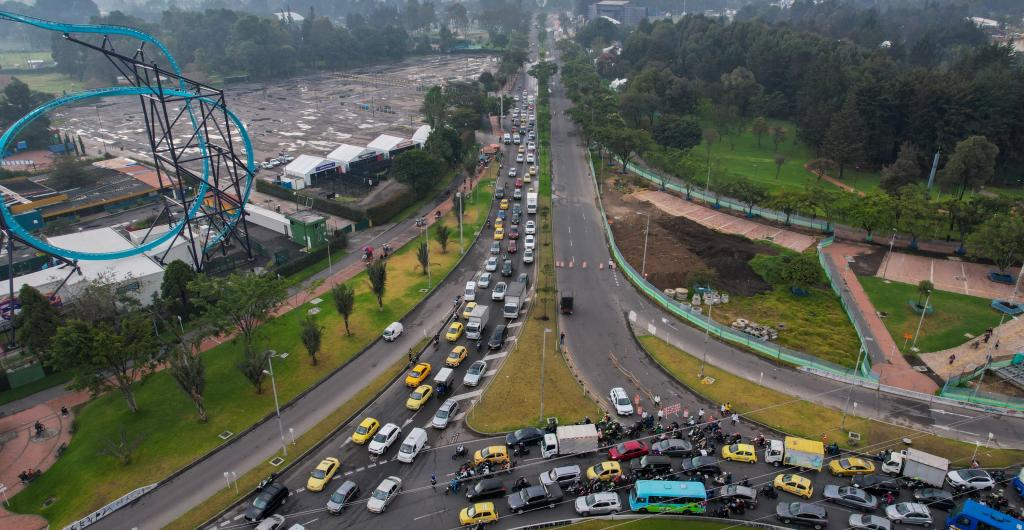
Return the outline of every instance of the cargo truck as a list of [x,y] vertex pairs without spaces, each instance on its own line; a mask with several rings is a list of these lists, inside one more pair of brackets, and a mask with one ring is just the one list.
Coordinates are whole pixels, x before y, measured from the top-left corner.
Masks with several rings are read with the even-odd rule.
[[488,322],[489,312],[489,305],[478,305],[470,313],[465,329],[466,337],[472,340],[480,340]]
[[912,448],[908,448],[897,452],[893,451],[888,453],[881,466],[883,472],[893,476],[900,476],[931,485],[941,489],[949,469],[950,460]]
[[503,309],[503,316],[508,319],[514,319],[518,318],[521,309],[525,298],[525,284],[518,282],[513,282],[508,288],[505,294]]
[[597,429],[594,424],[558,426],[555,433],[546,433],[541,447],[542,455],[545,459],[558,455],[571,455],[588,453],[597,451],[599,446],[599,439]]
[[781,465],[792,466],[820,471],[824,462],[824,446],[822,442],[793,437],[786,437],[784,441],[776,440],[770,440],[766,449],[764,461],[777,467]]
[[527,214],[537,214],[538,197],[538,193],[535,191],[529,191],[526,195],[526,208]]

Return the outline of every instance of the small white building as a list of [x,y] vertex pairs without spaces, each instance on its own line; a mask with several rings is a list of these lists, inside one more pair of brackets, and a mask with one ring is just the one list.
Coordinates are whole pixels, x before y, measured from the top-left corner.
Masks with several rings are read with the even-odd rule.
[[[136,298],[144,304],[149,304],[154,294],[159,292],[165,269],[148,255],[140,254],[108,261],[79,260],[78,264],[81,274],[73,273],[58,294],[66,301],[72,299],[88,282],[103,278],[123,282],[120,289]],[[136,247],[110,226],[64,235],[47,238],[48,242],[56,247],[75,251],[96,253],[121,251]],[[44,294],[52,292],[68,277],[69,270],[67,266],[57,266],[13,278],[15,293],[24,285],[31,285]]]
[[386,134],[382,134],[366,145],[370,148],[382,154],[389,159],[394,157],[404,151],[415,148],[417,145],[413,140]]
[[339,164],[341,172],[345,173],[349,172],[353,165],[358,165],[359,162],[370,160],[375,160],[384,154],[368,147],[362,147],[349,144],[342,144],[326,156],[327,159],[335,161]]
[[412,140],[417,143],[420,148],[423,148],[425,143],[429,137],[430,133],[432,132],[432,128],[428,125],[422,125],[416,130],[412,136]]
[[303,154],[285,166],[284,175],[296,178],[301,178],[307,187],[316,184],[319,180],[335,175],[338,171],[338,162],[334,160]]
[[245,204],[246,222],[268,229],[288,237],[291,235],[289,219],[284,215],[278,212],[251,203]]

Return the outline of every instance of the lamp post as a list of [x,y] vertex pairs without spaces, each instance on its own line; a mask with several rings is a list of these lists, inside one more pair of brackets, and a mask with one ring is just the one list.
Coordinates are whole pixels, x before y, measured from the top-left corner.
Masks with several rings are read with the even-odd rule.
[[919,323],[916,329],[911,350],[916,350],[916,342],[923,323],[923,321],[929,305],[931,290],[928,290],[926,298],[919,321]]
[[456,196],[458,202],[459,212],[458,216],[459,228],[460,250],[460,254],[464,254],[465,252],[463,240],[463,193],[459,192]]
[[327,256],[329,264],[329,277],[332,273],[332,265],[331,254],[330,243],[330,239],[328,236],[327,241]]
[[428,290],[430,289],[432,284],[429,263],[429,248],[428,233],[429,225],[425,225],[423,228],[424,244],[426,247],[427,251],[426,270],[428,278]]
[[887,281],[886,276],[888,266],[891,259],[891,254],[893,250],[894,243],[897,233],[897,229],[893,227],[892,232],[888,253],[886,257],[885,266],[883,270],[882,278]]
[[650,223],[650,213],[636,212],[641,215],[645,215],[647,219],[645,231],[644,246],[642,262],[642,268],[641,275],[645,280],[646,278],[645,270],[646,260]]
[[712,317],[711,316],[713,304],[708,304],[708,314],[705,338],[703,346],[703,351],[699,374],[699,379],[703,379],[707,355],[709,338]]
[[273,353],[268,358],[268,364],[269,370],[263,370],[263,373],[270,375],[272,382],[272,386],[274,397],[277,421],[279,428],[280,437],[282,445],[283,455],[287,457],[287,446],[284,435],[283,425],[280,413],[279,402],[276,387],[276,382],[272,366],[272,361]]
[[540,376],[540,401],[539,422],[543,422],[544,398],[544,369],[546,353],[546,340],[547,334],[553,331],[549,328],[545,328],[542,337],[542,358]]
[[178,320],[180,329],[181,329],[182,335],[184,338],[185,332],[183,326],[183,320],[181,316],[180,315],[176,315],[177,319]]
[[[840,431],[845,430],[845,423],[851,400],[855,381],[851,380],[846,403],[844,409],[840,427]],[[861,348],[858,355],[854,370],[855,372],[854,376],[856,377],[856,372],[859,371],[859,367],[861,362],[861,358],[865,351],[864,348]]]

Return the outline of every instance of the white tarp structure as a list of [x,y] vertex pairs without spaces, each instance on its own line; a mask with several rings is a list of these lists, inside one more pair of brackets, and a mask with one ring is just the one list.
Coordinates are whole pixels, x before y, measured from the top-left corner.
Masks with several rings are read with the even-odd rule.
[[285,174],[289,176],[302,179],[307,186],[312,185],[312,179],[313,175],[327,171],[334,170],[337,166],[338,162],[324,158],[302,154],[285,166]]
[[351,163],[377,156],[379,152],[368,147],[362,147],[349,144],[342,144],[326,156],[327,159],[338,162],[344,172],[349,171]]
[[416,130],[412,136],[412,140],[418,144],[421,149],[424,145],[429,136],[433,129],[428,125],[422,125]]

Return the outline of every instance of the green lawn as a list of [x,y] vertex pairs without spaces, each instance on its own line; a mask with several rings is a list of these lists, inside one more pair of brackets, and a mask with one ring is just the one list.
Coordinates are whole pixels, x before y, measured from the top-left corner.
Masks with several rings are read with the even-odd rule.
[[[786,132],[786,140],[780,144],[777,152],[769,134],[762,136],[760,148],[756,137],[752,132],[748,123],[733,145],[725,137],[713,145],[711,150],[712,170],[712,187],[717,179],[730,179],[742,176],[773,189],[803,190],[816,185],[818,181],[817,176],[804,169],[804,165],[815,157],[812,151],[804,145],[795,141],[796,126],[792,122],[771,120],[771,127],[782,127]],[[861,191],[869,191],[877,188],[880,175],[876,172],[861,172],[846,168],[843,182]],[[646,161],[659,168],[671,168],[678,156],[677,151],[656,149],[644,156]],[[702,143],[685,155],[700,169],[695,180],[702,185],[705,181],[707,158],[706,143]],[[782,155],[786,159],[776,178],[775,154]],[[833,176],[838,176],[837,170]]]
[[0,393],[0,404],[4,404],[21,399],[36,393],[68,382],[73,375],[69,372],[59,372],[54,374],[46,375],[41,379],[17,388],[7,390]]
[[[847,433],[840,429],[842,422],[842,412],[816,403],[796,398],[756,384],[711,365],[705,367],[705,375],[714,378],[714,384],[701,384],[697,378],[701,360],[653,336],[640,336],[639,340],[650,356],[672,374],[675,379],[695,393],[714,403],[731,402],[735,411],[744,416],[782,432],[812,439],[820,439],[823,435],[847,448]],[[860,448],[869,447],[872,453],[888,447],[903,448],[900,440],[906,437],[912,438],[914,447],[943,456],[951,460],[955,468],[969,465],[972,454],[977,449],[974,445],[908,429],[895,424],[858,417],[851,414],[846,419],[844,428],[861,434]],[[979,462],[985,467],[1017,466],[1024,457],[1024,451],[986,448],[977,452]]]
[[0,53],[0,71],[14,69],[29,69],[28,60],[40,60],[47,61],[52,63],[52,57],[51,52],[47,51],[23,52],[25,51],[5,51]]
[[[933,313],[925,316],[917,342],[920,352],[939,351],[960,345],[969,340],[967,333],[978,337],[986,330],[999,324],[1000,314],[990,307],[990,299],[934,290],[929,303],[936,309]],[[910,352],[911,343],[904,339],[904,333],[914,334],[921,316],[913,312],[907,302],[918,300],[917,286],[898,282],[887,282],[881,278],[861,276],[859,280],[876,310],[888,314],[882,320],[902,352]]]
[[[134,488],[154,483],[223,442],[216,435],[226,430],[238,433],[273,410],[274,402],[268,381],[262,394],[257,394],[235,366],[242,353],[240,343],[227,342],[204,353],[208,385],[204,396],[211,420],[206,424],[196,423],[192,404],[167,373],[155,373],[138,386],[136,395],[141,411],[130,415],[120,394],[108,393],[90,401],[77,414],[78,429],[64,455],[55,466],[10,501],[12,510],[23,513],[40,513],[55,527],[64,526],[76,518],[102,506]],[[308,304],[267,323],[262,329],[260,346],[290,353],[287,358],[274,360],[280,399],[285,403],[349,359],[375,338],[390,322],[400,319],[423,297],[427,282],[415,258],[418,240],[400,249],[389,259],[387,292],[383,310],[378,311],[364,272],[349,281],[356,289],[356,312],[350,322],[354,336],[345,336],[343,324],[326,295],[317,319],[326,329],[319,366],[313,368],[298,336],[299,324],[309,308]],[[130,438],[143,438],[129,465],[123,467],[110,458],[96,453],[124,427]],[[486,181],[476,202],[468,205],[465,213],[466,233],[474,234],[482,224],[489,208],[493,182]],[[454,266],[459,256],[457,244],[444,254],[431,236],[431,270],[435,286]],[[452,213],[443,218],[449,227],[457,225]],[[44,507],[44,501],[53,498],[51,505]]]
[[[51,71],[46,72],[32,73],[18,73],[13,76],[26,83],[31,89],[55,95],[62,95],[65,90],[69,93],[81,91],[85,88],[84,84],[66,75]],[[0,82],[6,84],[7,75],[0,69]]]
[[739,317],[777,328],[781,322],[786,326],[779,331],[779,342],[783,345],[840,365],[852,368],[856,362],[860,346],[860,341],[839,300],[832,292],[821,289],[811,289],[807,296],[795,296],[786,288],[776,288],[771,291],[750,297],[733,296],[729,304],[715,306],[712,315],[712,319],[727,325]]

